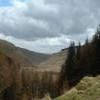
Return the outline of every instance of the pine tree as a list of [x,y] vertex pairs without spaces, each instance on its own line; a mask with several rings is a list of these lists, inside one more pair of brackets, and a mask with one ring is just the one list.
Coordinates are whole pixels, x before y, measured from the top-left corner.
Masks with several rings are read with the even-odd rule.
[[75,63],[75,44],[73,41],[70,45],[70,47],[68,49],[68,55],[66,56],[68,56],[65,62],[65,63],[62,68],[61,73],[61,78],[60,76],[61,80],[63,80],[62,86],[64,83],[65,82],[69,83],[67,85],[69,84],[72,79],[74,73],[75,65],[74,67]]
[[81,56],[81,44],[80,41],[77,47],[76,58],[78,60],[79,60]]
[[92,65],[92,70],[94,70],[94,74],[96,74],[100,73],[100,24],[97,29],[97,31],[93,38],[92,43],[94,50],[95,48],[94,56],[95,60],[93,66]]

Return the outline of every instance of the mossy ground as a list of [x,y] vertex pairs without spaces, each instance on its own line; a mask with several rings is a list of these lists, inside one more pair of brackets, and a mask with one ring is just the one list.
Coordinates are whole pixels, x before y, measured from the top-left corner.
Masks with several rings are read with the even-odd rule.
[[98,77],[85,77],[73,88],[69,91],[63,95],[59,97],[58,97],[55,99],[53,100],[100,100],[100,76],[96,76]]

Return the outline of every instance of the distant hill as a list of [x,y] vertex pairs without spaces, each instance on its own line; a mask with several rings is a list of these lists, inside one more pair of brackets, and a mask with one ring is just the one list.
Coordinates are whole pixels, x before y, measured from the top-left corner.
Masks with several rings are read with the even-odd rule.
[[28,59],[30,62],[31,63],[34,65],[37,65],[43,62],[48,59],[51,55],[48,54],[44,54],[31,51],[27,50],[26,49],[17,47],[17,51],[18,49],[27,59],[28,57]]
[[60,51],[60,52],[52,54],[50,58],[49,56],[49,59],[39,64],[39,65],[38,69],[42,71],[50,71],[59,72],[61,68],[61,67],[64,63],[66,58],[67,58],[67,50],[69,49],[64,49]]
[[1,52],[15,60],[20,63],[21,66],[25,67],[29,67],[36,66],[36,65],[41,63],[42,62],[46,60],[50,57],[50,55],[38,53],[31,51],[21,48],[17,47],[11,43],[3,40],[0,40],[0,52]]
[[63,65],[64,62],[66,57],[67,57],[67,49],[64,49],[57,53],[51,54],[52,55],[46,54],[44,54],[31,51],[27,50],[23,48],[17,47],[11,43],[7,41],[1,40],[0,41],[0,52],[1,52],[3,53],[9,57],[10,57],[14,60],[18,62],[22,67],[29,67],[38,66],[38,70],[42,70],[46,71],[44,70],[51,71],[58,71],[56,72],[60,71],[61,65]]

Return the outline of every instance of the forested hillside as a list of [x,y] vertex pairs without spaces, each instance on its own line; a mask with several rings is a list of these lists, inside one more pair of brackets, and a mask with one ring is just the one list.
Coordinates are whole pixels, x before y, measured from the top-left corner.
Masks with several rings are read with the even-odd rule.
[[61,90],[62,93],[63,91],[63,90],[67,89],[67,90],[73,87],[79,83],[82,78],[86,76],[90,76],[94,77],[100,74],[100,27],[98,27],[97,31],[93,37],[94,38],[90,41],[87,39],[84,45],[81,46],[80,42],[79,44],[76,48],[75,45],[75,44],[76,43],[72,42],[68,50],[68,56],[66,60],[64,65],[62,67],[61,74],[60,72],[59,86]]

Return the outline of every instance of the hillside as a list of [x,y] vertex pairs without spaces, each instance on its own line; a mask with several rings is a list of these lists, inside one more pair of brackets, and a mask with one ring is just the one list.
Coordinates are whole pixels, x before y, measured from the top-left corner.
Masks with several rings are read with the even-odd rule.
[[73,88],[69,91],[65,93],[64,94],[64,95],[58,97],[53,100],[100,100],[100,76],[96,76],[98,77],[85,77]]
[[57,53],[51,55],[51,57],[47,60],[39,64],[39,65],[38,69],[42,71],[44,70],[45,71],[50,71],[59,72],[61,70],[61,66],[64,64],[65,60],[67,57],[67,49],[63,50]]
[[[10,96],[15,93],[11,90],[15,88],[12,86],[15,86],[15,83],[17,88],[20,86],[21,86],[21,79],[19,71],[19,65],[18,67],[19,64],[11,58],[4,54],[0,52],[0,93],[0,100],[6,100],[7,99],[8,100],[7,97],[8,99],[7,95],[11,92],[13,92]],[[5,98],[3,99],[1,99],[1,98]],[[5,95],[6,92],[6,97]]]
[[29,67],[38,66],[38,69],[42,70],[55,71],[60,71],[60,69],[62,65],[65,61],[67,53],[67,49],[65,49],[57,53],[51,54],[52,55],[47,54],[43,54],[27,50],[26,49],[17,47],[13,45],[13,44],[3,40],[0,40],[0,52],[1,52],[10,57],[19,63],[20,63],[21,66],[25,67]]
[[34,52],[21,48],[14,46],[13,44],[3,40],[0,40],[0,52],[4,53],[5,54],[15,60],[19,63],[20,63],[21,66],[26,67],[30,67],[35,66],[40,63],[44,61],[49,58],[50,55],[43,54]]
[[21,52],[23,56],[24,55],[30,62],[31,63],[34,65],[37,65],[43,62],[48,59],[51,55],[47,54],[44,54],[31,51],[27,50],[26,49],[17,47],[17,50]]

